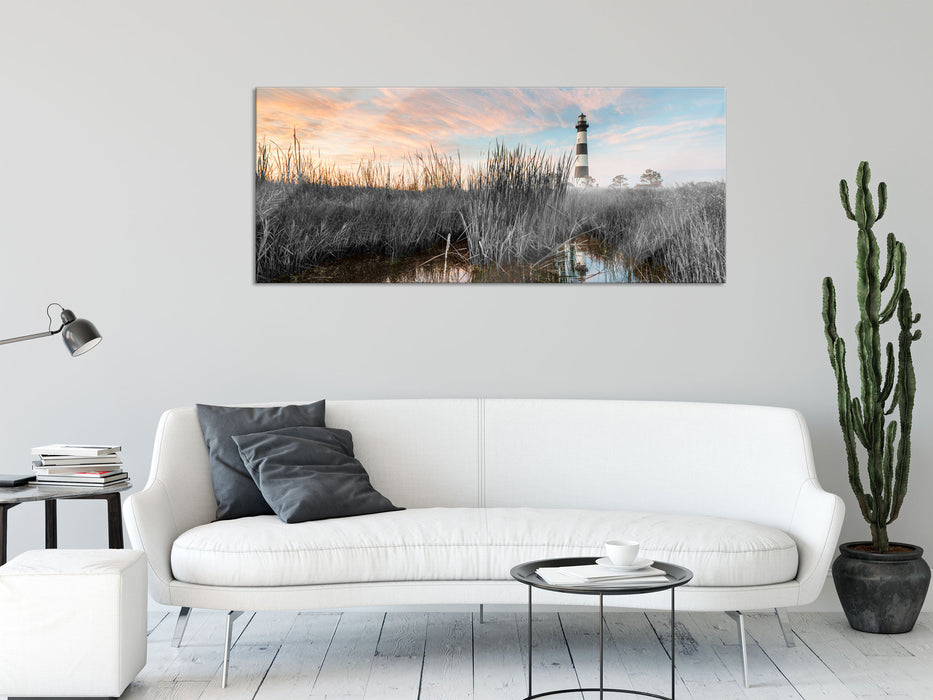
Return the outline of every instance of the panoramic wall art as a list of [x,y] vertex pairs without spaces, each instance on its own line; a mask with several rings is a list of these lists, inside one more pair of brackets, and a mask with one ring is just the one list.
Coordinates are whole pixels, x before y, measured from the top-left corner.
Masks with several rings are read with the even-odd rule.
[[260,88],[256,89],[255,238],[255,280],[262,283],[719,283],[725,282],[725,89],[717,88],[330,88]]

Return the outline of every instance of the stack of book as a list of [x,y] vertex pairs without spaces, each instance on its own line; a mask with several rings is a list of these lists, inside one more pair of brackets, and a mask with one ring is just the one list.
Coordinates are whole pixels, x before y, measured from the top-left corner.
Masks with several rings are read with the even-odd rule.
[[589,565],[558,567],[541,567],[536,570],[537,575],[550,585],[617,588],[628,586],[634,587],[654,583],[659,583],[668,581],[665,571],[649,565],[631,571],[621,571],[613,567],[595,565]]
[[112,445],[90,445],[56,444],[33,448],[33,470],[38,484],[67,486],[100,487],[122,483],[128,480],[128,475],[122,468],[121,447]]

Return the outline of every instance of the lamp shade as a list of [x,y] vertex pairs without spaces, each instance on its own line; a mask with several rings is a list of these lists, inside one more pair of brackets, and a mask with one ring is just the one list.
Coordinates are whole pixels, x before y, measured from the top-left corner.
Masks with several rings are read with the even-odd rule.
[[62,333],[63,340],[71,355],[76,357],[83,354],[99,344],[102,338],[95,325],[86,319],[76,318],[71,310],[64,309],[61,315],[63,324]]

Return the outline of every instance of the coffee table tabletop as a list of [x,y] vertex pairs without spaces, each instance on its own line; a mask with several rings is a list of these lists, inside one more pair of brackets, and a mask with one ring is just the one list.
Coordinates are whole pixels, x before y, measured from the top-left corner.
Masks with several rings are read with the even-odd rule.
[[132,485],[128,480],[119,483],[107,485],[100,487],[39,484],[34,482],[21,486],[11,487],[0,487],[0,504],[15,504],[33,501],[43,501],[52,499],[79,498],[93,496],[100,496],[130,489]]
[[665,572],[669,581],[638,584],[621,584],[617,588],[605,583],[597,585],[556,585],[548,583],[535,573],[538,568],[595,565],[597,557],[572,557],[540,560],[522,563],[512,568],[510,572],[511,576],[521,582],[536,588],[575,594],[602,595],[632,595],[665,590],[683,585],[692,580],[693,572],[686,568],[678,565],[664,562],[654,562],[652,566]]

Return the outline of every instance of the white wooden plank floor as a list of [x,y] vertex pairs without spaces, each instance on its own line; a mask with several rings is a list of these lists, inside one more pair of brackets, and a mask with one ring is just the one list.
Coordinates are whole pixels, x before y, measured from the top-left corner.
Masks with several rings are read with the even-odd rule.
[[[170,647],[176,613],[151,612],[147,666],[121,698],[309,699],[318,700],[514,700],[527,695],[527,617],[522,614],[487,611],[483,625],[476,613],[386,612],[259,613],[241,616],[235,623],[228,688],[220,689],[224,613],[194,609],[181,648]],[[843,699],[933,700],[933,613],[924,613],[912,633],[901,635],[867,635],[850,630],[841,613],[789,613],[798,644],[787,648],[775,615],[755,612],[746,616],[751,688],[745,689],[735,623],[723,613],[678,613],[675,633],[677,698],[721,700]],[[670,618],[664,613],[607,612],[605,634],[606,686],[670,695]],[[595,612],[535,613],[533,637],[534,693],[563,688],[595,687],[598,683],[598,629]],[[559,696],[587,700],[599,694],[582,692]]]

